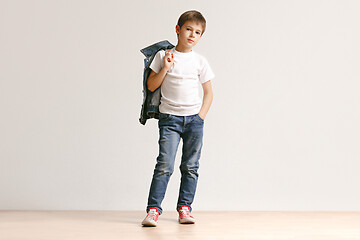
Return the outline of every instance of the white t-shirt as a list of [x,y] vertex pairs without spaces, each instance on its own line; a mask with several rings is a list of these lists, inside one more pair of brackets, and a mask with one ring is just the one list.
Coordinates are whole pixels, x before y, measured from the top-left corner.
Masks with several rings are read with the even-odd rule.
[[[160,113],[166,113],[181,116],[193,115],[199,113],[202,105],[202,88],[201,84],[213,79],[215,76],[210,67],[205,57],[198,54],[193,51],[186,53],[178,52],[174,48],[169,51],[174,54],[174,62],[171,68],[167,73],[161,86],[161,97],[159,109]],[[157,73],[164,67],[164,61],[165,51],[161,50],[155,56],[150,66],[153,71]]]

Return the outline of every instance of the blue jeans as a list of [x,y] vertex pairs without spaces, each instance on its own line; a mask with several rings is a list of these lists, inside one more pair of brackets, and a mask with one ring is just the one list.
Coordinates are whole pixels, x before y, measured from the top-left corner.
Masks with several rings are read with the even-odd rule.
[[200,118],[198,114],[187,116],[178,116],[170,114],[166,114],[160,113],[158,125],[159,127],[159,153],[152,180],[148,200],[147,211],[153,207],[157,208],[160,214],[162,213],[161,203],[165,195],[169,179],[174,170],[174,164],[177,150],[181,137],[183,140],[183,145],[181,162],[180,166],[181,176],[181,181],[179,195],[177,205],[177,210],[184,205],[189,206],[190,210],[194,197],[196,189],[198,177],[199,159],[200,158],[202,145],[204,120]]

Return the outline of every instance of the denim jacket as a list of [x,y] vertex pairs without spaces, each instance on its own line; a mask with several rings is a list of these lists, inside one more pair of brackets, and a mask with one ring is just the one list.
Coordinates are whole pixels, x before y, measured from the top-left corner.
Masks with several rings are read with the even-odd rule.
[[163,41],[159,42],[147,47],[140,50],[145,56],[144,62],[143,83],[143,101],[141,109],[141,112],[139,120],[141,124],[145,125],[147,119],[152,118],[159,119],[159,109],[161,94],[161,87],[157,88],[153,93],[147,87],[147,80],[151,72],[150,66],[155,56],[158,51],[163,50],[170,49],[174,47],[171,43],[166,40]]

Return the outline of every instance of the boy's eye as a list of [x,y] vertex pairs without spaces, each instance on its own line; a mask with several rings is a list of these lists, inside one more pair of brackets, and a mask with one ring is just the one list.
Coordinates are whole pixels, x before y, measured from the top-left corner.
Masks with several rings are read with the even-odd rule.
[[196,32],[196,34],[200,35],[200,32]]

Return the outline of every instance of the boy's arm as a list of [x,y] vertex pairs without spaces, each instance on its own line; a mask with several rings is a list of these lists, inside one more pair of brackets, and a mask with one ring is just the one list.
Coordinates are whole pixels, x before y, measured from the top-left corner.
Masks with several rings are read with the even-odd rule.
[[212,102],[213,98],[213,93],[211,85],[211,81],[210,80],[202,84],[204,94],[203,95],[203,101],[202,106],[200,110],[199,115],[202,119],[205,119],[206,115],[208,112]]
[[156,73],[152,70],[148,78],[147,82],[147,86],[150,91],[153,92],[161,85],[166,75],[168,70],[164,67],[158,72],[160,73]]
[[170,54],[170,50],[169,50],[165,52],[164,61],[164,67],[157,73],[152,70],[147,80],[147,88],[152,92],[156,90],[162,83],[169,69],[170,69],[174,62],[174,58],[173,54]]

